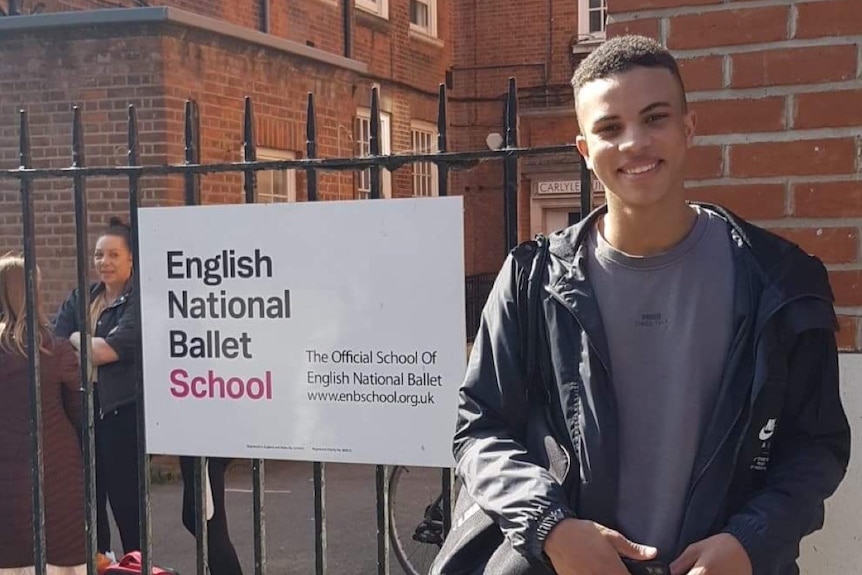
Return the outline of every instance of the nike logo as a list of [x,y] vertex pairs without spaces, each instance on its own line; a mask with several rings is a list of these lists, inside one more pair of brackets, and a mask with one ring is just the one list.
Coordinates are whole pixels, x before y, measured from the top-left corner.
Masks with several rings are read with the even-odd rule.
[[759,439],[762,441],[767,441],[774,435],[777,421],[776,419],[769,419],[764,427],[760,430],[759,435]]

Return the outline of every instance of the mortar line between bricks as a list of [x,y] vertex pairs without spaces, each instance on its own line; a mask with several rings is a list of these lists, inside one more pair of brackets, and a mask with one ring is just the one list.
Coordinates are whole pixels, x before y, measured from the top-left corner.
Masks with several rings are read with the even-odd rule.
[[790,7],[788,15],[788,24],[787,35],[788,39],[795,39],[797,31],[798,21],[798,3],[793,3]]
[[812,176],[786,176],[743,178],[731,178],[733,177],[695,180],[689,180],[685,183],[687,188],[694,188],[718,186],[736,186],[781,184],[788,183],[792,185],[809,184],[834,183],[846,183],[859,182],[861,178],[851,175],[814,175]]
[[853,316],[862,316],[862,306],[835,306],[835,310],[836,314],[840,315]]
[[857,235],[857,261],[858,263],[862,263],[862,250],[862,233],[861,233]]
[[698,49],[676,49],[672,50],[675,57],[680,58],[701,57],[715,55],[716,50],[720,50],[722,53],[731,55],[753,53],[767,51],[778,51],[799,48],[848,46],[856,46],[862,39],[862,35],[851,35],[849,36],[835,36],[820,38],[783,40],[763,43],[720,46]]
[[862,80],[862,42],[859,42],[857,49],[857,79]]
[[862,82],[855,79],[841,82],[821,83],[775,86],[769,86],[750,88],[727,89],[708,91],[693,91],[687,93],[688,102],[761,98],[773,96],[783,96],[801,94],[842,91],[859,90],[862,86]]
[[[764,7],[783,7],[787,5],[787,0],[750,0],[744,1],[723,2],[719,4],[684,7],[675,6],[650,10],[621,12],[613,14],[614,22],[618,23],[627,22],[644,18],[657,18],[670,16],[695,15],[733,10],[739,10]],[[819,2],[826,3],[835,0],[808,0],[805,2],[811,4]]]
[[722,146],[722,176],[726,177],[730,176],[731,172],[730,146]]
[[[759,143],[786,143],[801,140],[824,140],[848,138],[853,138],[858,142],[859,127],[850,127],[846,128],[832,128],[801,130],[794,130],[779,132],[766,132],[747,134],[729,134],[710,136],[698,136],[694,139],[697,145],[717,145],[728,144],[733,145]],[[857,147],[857,161],[858,159],[858,145]]]
[[785,182],[785,187],[784,191],[785,195],[785,214],[790,215],[795,213],[795,205],[793,189],[793,185],[789,182]]
[[[833,228],[852,227],[859,228],[862,223],[862,217],[854,218],[843,217],[831,218],[784,217],[779,219],[770,220],[758,219],[752,221],[757,225],[773,228],[814,228],[818,227],[825,228]],[[852,263],[848,264],[833,264],[836,265],[844,265],[855,266],[854,270],[861,265],[858,263]]]
[[728,55],[724,55],[722,58],[723,88],[730,89],[732,84],[733,66],[732,62],[732,58]]
[[794,128],[794,121],[796,104],[795,95],[791,93],[786,95],[784,104],[785,106],[785,130],[790,130]]
[[830,263],[828,264],[824,264],[828,272],[829,271],[833,271],[837,272],[844,271],[862,271],[862,268],[859,263],[846,263],[842,264],[836,263]]

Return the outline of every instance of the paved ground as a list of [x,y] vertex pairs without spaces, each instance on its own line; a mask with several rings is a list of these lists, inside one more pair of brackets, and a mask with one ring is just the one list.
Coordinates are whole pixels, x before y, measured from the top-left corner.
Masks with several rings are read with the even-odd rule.
[[[342,575],[376,575],[376,523],[375,470],[373,466],[328,464],[326,468],[327,487],[328,573]],[[266,467],[265,501],[268,574],[279,575],[291,573],[310,574],[314,573],[314,542],[312,468],[310,463],[268,461]],[[182,484],[178,481],[153,484],[151,494],[155,564],[176,568],[182,575],[195,575],[195,540],[181,525]],[[250,467],[242,462],[228,470],[226,502],[232,537],[246,575],[253,575],[253,540],[251,480]],[[440,471],[431,469],[413,469],[408,480],[400,483],[396,506],[398,515],[412,527],[420,520],[425,506],[439,493]],[[398,563],[392,555],[392,575],[403,575]]]

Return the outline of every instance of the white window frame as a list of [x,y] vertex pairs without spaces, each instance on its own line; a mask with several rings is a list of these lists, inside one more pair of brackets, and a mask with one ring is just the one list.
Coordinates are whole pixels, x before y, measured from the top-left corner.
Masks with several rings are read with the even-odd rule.
[[[356,138],[357,156],[361,157],[370,155],[370,142],[362,138],[362,124],[368,125],[366,133],[370,136],[370,123],[371,119],[370,108],[358,108],[356,114]],[[387,112],[380,111],[380,155],[388,155],[392,154],[391,141],[391,115]],[[361,199],[370,199],[370,168],[358,173],[357,190],[357,196]],[[381,198],[391,198],[391,171],[380,168],[380,192]]]
[[416,2],[427,6],[428,16],[428,26],[423,26],[410,21],[410,29],[423,34],[436,38],[437,36],[437,0],[408,0],[408,2]]
[[[600,41],[606,39],[607,9],[607,4],[608,0],[601,0],[602,7],[598,9],[590,9],[590,0],[579,0],[578,11],[578,28],[580,41]],[[591,31],[590,26],[590,17],[591,13],[597,10],[603,10],[605,18],[603,21],[601,30],[595,31]]]
[[[428,162],[413,163],[413,195],[417,197],[433,197],[438,195],[438,165]],[[437,128],[434,124],[414,120],[411,124],[411,147],[414,154],[438,152]]]
[[[286,170],[265,170],[257,172],[256,203],[267,203],[296,202],[296,195],[297,181],[295,168]],[[279,161],[296,159],[296,153],[292,151],[269,148],[256,148],[257,161]],[[274,176],[279,172],[284,172],[284,188],[280,190],[274,190],[275,180]],[[268,186],[268,190],[263,188]]]
[[355,0],[355,4],[356,8],[373,14],[383,18],[388,19],[389,15],[388,10],[388,0]]

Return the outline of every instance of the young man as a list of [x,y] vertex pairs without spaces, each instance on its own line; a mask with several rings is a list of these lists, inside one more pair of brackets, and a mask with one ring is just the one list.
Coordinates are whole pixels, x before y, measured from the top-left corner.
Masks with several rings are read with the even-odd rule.
[[614,575],[633,573],[688,575],[796,575],[800,539],[823,525],[823,503],[842,481],[849,458],[849,428],[840,400],[832,296],[824,266],[793,245],[715,206],[688,204],[685,198],[684,167],[696,128],[675,60],[663,47],[648,38],[629,36],[608,40],[583,62],[572,79],[581,134],[577,147],[606,189],[607,206],[549,238],[549,255],[534,241],[516,248],[505,263],[486,306],[462,389],[454,450],[463,487],[450,533],[431,573]]

